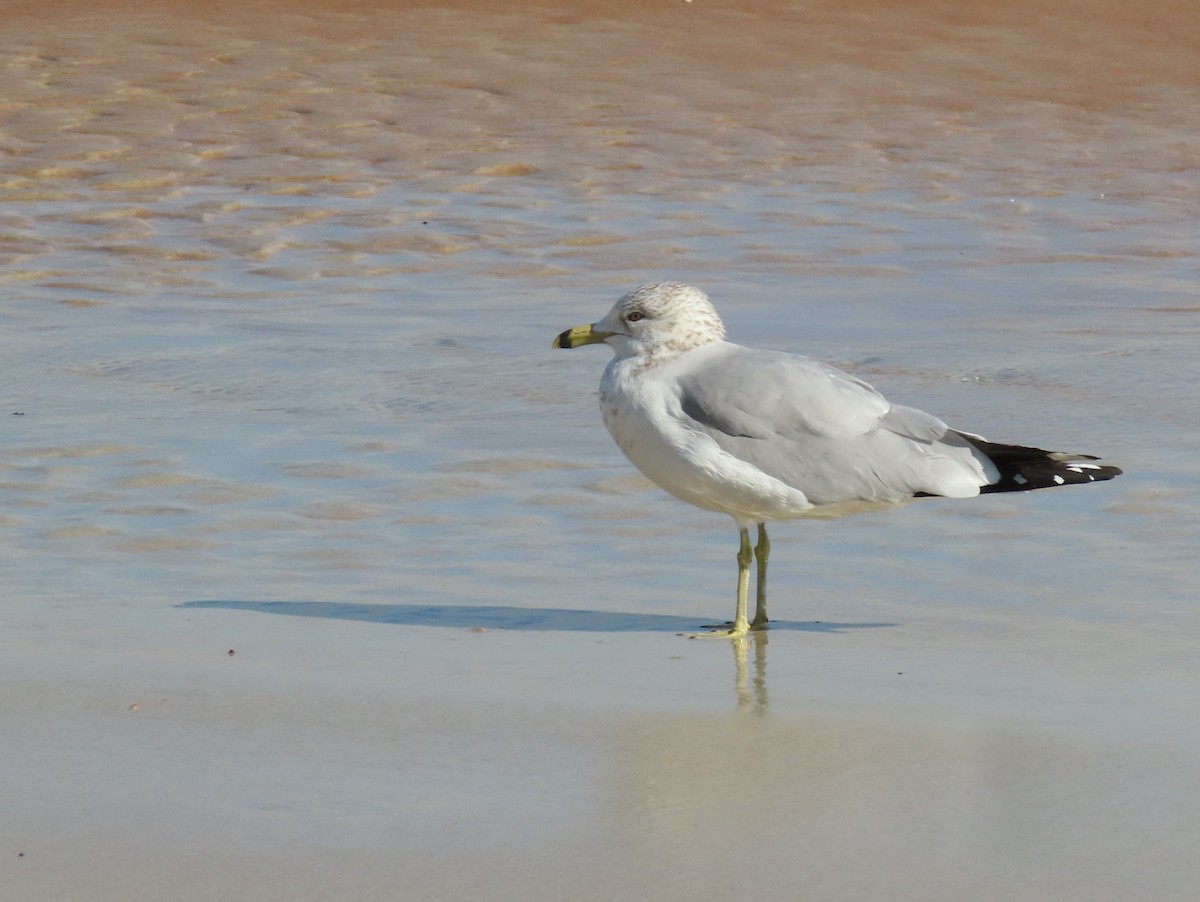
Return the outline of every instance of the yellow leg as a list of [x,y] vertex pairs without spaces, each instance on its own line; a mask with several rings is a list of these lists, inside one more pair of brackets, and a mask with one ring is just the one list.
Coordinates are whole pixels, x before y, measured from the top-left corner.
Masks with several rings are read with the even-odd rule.
[[740,542],[737,560],[739,571],[735,616],[732,626],[731,635],[743,635],[748,632],[749,626],[747,614],[750,565],[753,559],[753,550],[750,543],[748,529],[743,528],[739,530]]
[[732,623],[725,624],[723,628],[715,628],[712,632],[692,634],[685,634],[690,638],[713,636],[726,637],[736,637],[748,635],[750,627],[748,620],[748,594],[751,562],[754,558],[754,550],[751,545],[748,530],[743,527],[740,531],[740,542],[737,556],[738,570],[738,583],[735,616]]
[[768,623],[766,597],[767,568],[770,549],[770,544],[764,524],[760,523],[758,527],[758,542],[754,548],[754,552],[757,563],[756,612],[753,620],[750,624],[751,629],[765,629]]

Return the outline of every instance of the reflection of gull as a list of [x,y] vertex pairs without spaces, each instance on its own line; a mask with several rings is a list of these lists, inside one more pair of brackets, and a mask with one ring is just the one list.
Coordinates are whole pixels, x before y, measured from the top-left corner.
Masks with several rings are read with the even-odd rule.
[[[789,354],[749,349],[723,341],[724,327],[703,291],[668,281],[644,286],[621,298],[601,321],[562,332],[552,346],[563,348],[605,342],[616,352],[601,380],[600,399],[605,424],[622,451],[649,478],[684,502],[733,516],[740,532],[737,604],[732,627],[719,635],[739,635],[767,625],[765,590],[769,543],[764,524],[767,520],[841,514],[899,502],[916,496],[973,497],[983,492],[1017,491],[1110,479],[1121,473],[1120,468],[1089,463],[1094,457],[995,443],[952,429],[936,417],[912,408],[892,405],[865,382],[824,364]],[[750,563],[757,557],[757,606],[753,622],[746,616]],[[751,547],[749,526],[757,524],[758,542]]]
[[[756,630],[745,636],[738,637],[730,643],[733,650],[735,665],[735,688],[739,708],[758,714],[765,713],[768,701],[766,670],[766,662],[768,633],[764,630]],[[754,650],[754,675],[751,683],[747,648],[751,643]]]

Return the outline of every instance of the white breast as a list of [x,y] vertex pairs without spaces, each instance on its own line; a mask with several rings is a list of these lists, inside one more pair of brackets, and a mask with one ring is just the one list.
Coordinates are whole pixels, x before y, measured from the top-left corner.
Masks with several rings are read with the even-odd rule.
[[722,451],[711,438],[687,426],[673,381],[644,371],[633,378],[634,362],[628,358],[611,361],[601,381],[600,404],[604,421],[615,442],[629,459],[645,476],[679,499],[701,508],[725,512],[744,523],[799,516],[813,507],[803,493]]

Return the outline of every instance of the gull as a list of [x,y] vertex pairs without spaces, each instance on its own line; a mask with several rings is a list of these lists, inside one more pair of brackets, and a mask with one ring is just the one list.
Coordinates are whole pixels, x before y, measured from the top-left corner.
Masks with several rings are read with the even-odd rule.
[[[1095,456],[991,442],[975,434],[956,430],[928,412],[892,404],[866,382],[824,363],[789,353],[747,348],[725,341],[725,327],[703,291],[677,281],[647,284],[623,296],[599,322],[562,331],[551,344],[554,349],[605,343],[615,352],[600,381],[600,406],[607,429],[623,453],[645,476],[675,497],[703,509],[729,514],[739,529],[737,596],[734,621],[703,635],[741,636],[767,627],[766,582],[770,546],[766,521],[837,516],[896,505],[917,497],[969,498],[988,492],[1021,491],[1113,479],[1122,469],[1095,463]],[[750,566],[757,562],[756,608],[753,620],[747,618]],[[757,543],[751,546],[750,527],[757,527]]]

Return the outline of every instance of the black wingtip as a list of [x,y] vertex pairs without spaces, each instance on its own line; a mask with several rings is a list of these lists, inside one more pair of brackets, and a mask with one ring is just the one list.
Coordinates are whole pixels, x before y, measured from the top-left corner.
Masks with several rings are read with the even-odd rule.
[[1112,480],[1124,472],[1120,467],[1092,462],[1100,459],[1094,456],[1050,451],[1031,447],[993,443],[972,435],[959,433],[967,441],[991,460],[1000,474],[995,483],[981,488],[981,493],[1024,491]]

